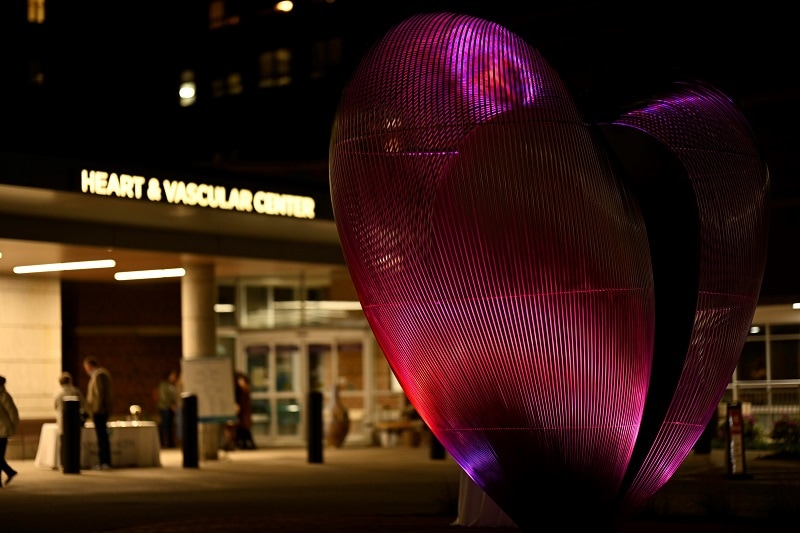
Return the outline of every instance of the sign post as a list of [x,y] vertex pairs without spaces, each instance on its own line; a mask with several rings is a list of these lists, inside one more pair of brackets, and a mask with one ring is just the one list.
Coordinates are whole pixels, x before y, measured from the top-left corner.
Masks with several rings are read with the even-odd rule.
[[744,422],[742,410],[742,405],[739,403],[729,403],[727,407],[726,426],[727,441],[726,450],[726,462],[728,475],[732,477],[743,478],[749,477],[746,473],[744,430]]

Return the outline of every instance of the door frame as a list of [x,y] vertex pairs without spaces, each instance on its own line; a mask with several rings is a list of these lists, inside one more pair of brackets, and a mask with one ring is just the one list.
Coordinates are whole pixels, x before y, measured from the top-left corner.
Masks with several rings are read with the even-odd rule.
[[[234,363],[236,369],[247,373],[247,347],[255,345],[269,345],[269,359],[274,363],[276,355],[276,346],[297,346],[297,390],[289,394],[276,391],[273,386],[266,392],[252,392],[253,401],[267,399],[273,407],[277,400],[295,395],[300,409],[298,431],[293,435],[277,435],[277,422],[274,416],[270,419],[271,430],[267,436],[254,433],[256,444],[263,446],[294,446],[307,444],[308,400],[310,389],[309,345],[330,345],[332,370],[330,378],[326,377],[320,388],[323,395],[323,422],[327,428],[329,416],[327,407],[330,403],[333,386],[339,379],[338,366],[338,347],[344,345],[361,344],[363,390],[343,393],[353,396],[362,396],[363,408],[360,412],[350,414],[356,423],[350,425],[354,430],[348,434],[346,442],[360,443],[369,441],[372,415],[375,411],[374,378],[375,371],[373,357],[376,345],[370,329],[298,329],[276,330],[239,330],[235,336],[236,353]],[[269,376],[273,383],[276,377]],[[274,373],[274,364],[270,372]]]

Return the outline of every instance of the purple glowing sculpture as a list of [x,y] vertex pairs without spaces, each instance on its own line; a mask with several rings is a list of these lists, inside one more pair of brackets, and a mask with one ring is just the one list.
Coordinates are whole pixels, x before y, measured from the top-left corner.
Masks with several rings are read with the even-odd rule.
[[385,355],[413,405],[456,462],[523,529],[538,527],[546,516],[566,522],[611,523],[641,506],[667,481],[695,443],[720,400],[737,361],[756,305],[764,266],[768,175],[747,125],[730,101],[711,87],[687,84],[607,125],[587,125],[558,76],[536,50],[497,24],[463,15],[440,13],[414,16],[392,29],[364,58],[342,96],[331,139],[330,182],[335,217],[347,263],[368,320]]

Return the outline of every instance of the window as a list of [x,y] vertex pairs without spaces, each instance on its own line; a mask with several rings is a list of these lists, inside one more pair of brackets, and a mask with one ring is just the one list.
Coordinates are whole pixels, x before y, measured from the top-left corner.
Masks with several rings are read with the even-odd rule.
[[32,59],[29,63],[29,82],[33,85],[40,86],[44,84],[44,72],[41,61],[36,59]]
[[293,3],[289,0],[280,0],[274,4],[274,9],[276,12],[287,13],[292,11],[294,7]]
[[181,74],[181,79],[179,89],[179,102],[181,107],[187,107],[193,105],[196,100],[196,89],[194,72],[191,70],[184,70]]
[[270,390],[270,376],[269,359],[270,347],[267,345],[253,345],[246,348],[246,353],[247,361],[246,366],[248,375],[250,379],[253,392],[265,392]]
[[246,307],[246,313],[248,316],[255,315],[259,315],[266,312],[270,307],[270,294],[268,286],[256,285],[247,285],[245,289]]
[[773,335],[800,335],[800,324],[783,324],[779,325],[770,325],[770,333]]
[[214,29],[223,26],[225,5],[224,0],[212,0],[209,4],[209,28]]
[[228,75],[226,84],[227,88],[227,93],[231,95],[241,94],[243,90],[241,75],[240,73],[235,72]]
[[750,380],[763,380],[767,379],[766,372],[766,343],[763,341],[750,341],[745,343],[739,362],[737,369],[737,379],[741,381]]
[[220,78],[216,78],[211,81],[211,95],[215,98],[219,98],[225,95],[225,84],[224,80]]
[[739,402],[751,404],[753,406],[764,406],[768,405],[768,400],[769,396],[766,388],[760,387],[758,388],[748,388],[739,391]]
[[796,417],[800,412],[798,401],[800,397],[800,329],[800,323],[785,323],[771,324],[762,322],[752,324],[735,372],[721,403],[740,402],[746,406],[761,426],[769,429],[774,422],[784,416]]
[[216,29],[230,25],[237,25],[240,20],[238,13],[237,6],[233,5],[236,2],[221,0],[211,0],[209,3],[209,29]]
[[218,336],[217,343],[217,357],[226,357],[235,363],[236,357],[236,338],[233,336]]
[[28,22],[32,23],[39,24],[43,23],[45,19],[45,0],[28,0],[27,5],[27,18]]
[[770,359],[771,373],[770,378],[773,380],[800,379],[800,340],[795,339],[793,340],[773,340],[770,344]]
[[288,85],[291,81],[291,53],[289,49],[282,48],[277,50],[263,52],[260,57],[259,62],[259,70],[260,74],[259,83],[260,88],[283,86]]
[[228,285],[218,285],[217,294],[217,303],[214,308],[217,314],[217,322],[219,327],[236,327],[236,306],[237,302],[236,293],[237,288],[234,284]]
[[311,58],[311,78],[317,78],[322,77],[327,72],[333,68],[341,64],[342,58],[342,47],[341,38],[336,38],[320,41],[313,43]]

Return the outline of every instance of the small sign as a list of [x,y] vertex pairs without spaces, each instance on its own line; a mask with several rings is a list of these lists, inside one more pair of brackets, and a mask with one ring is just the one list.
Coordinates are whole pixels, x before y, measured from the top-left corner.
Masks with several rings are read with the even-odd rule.
[[237,407],[235,402],[234,379],[232,361],[226,357],[203,357],[195,359],[182,359],[181,375],[185,391],[197,397],[199,422],[221,422],[236,420]]
[[726,420],[727,438],[726,458],[728,475],[740,477],[746,476],[744,429],[744,421],[742,409],[742,405],[738,403],[728,404]]

